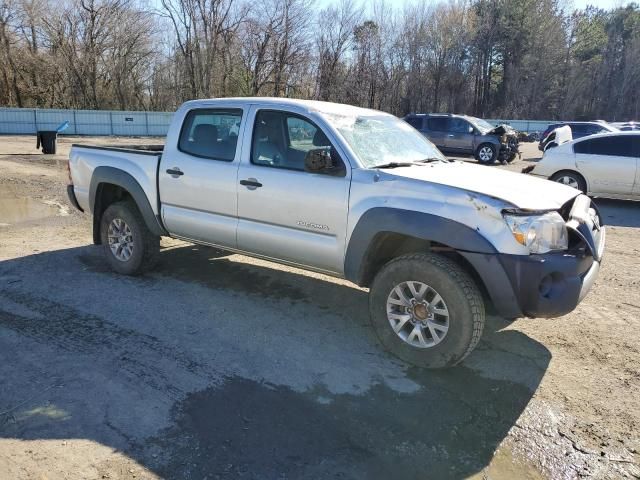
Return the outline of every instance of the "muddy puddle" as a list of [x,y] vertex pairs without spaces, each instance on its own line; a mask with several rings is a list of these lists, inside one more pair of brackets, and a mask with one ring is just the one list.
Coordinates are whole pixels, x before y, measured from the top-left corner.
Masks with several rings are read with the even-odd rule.
[[12,225],[54,216],[59,213],[59,207],[53,204],[46,204],[40,201],[30,198],[20,197],[11,193],[0,190],[0,227],[4,227]]

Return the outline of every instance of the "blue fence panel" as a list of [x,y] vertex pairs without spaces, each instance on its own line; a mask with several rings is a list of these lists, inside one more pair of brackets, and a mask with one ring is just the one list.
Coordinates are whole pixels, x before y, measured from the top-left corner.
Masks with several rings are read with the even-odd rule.
[[111,111],[77,110],[76,109],[74,121],[76,126],[76,133],[82,135],[113,135],[113,131],[111,123]]
[[173,117],[173,113],[169,112],[148,112],[148,135],[154,136],[155,135],[165,136],[168,132],[169,126]]
[[[111,135],[130,136],[166,136],[173,116],[173,112],[113,111],[47,109],[0,108],[0,134],[34,134],[39,130],[54,130],[65,121],[69,121],[69,128],[63,133],[73,135],[94,135],[107,136]],[[488,122],[495,125],[505,123],[510,125],[517,130],[527,132],[542,131],[554,121],[487,119]]]
[[147,116],[146,112],[112,112],[111,115],[112,135],[124,135],[143,136],[148,134],[147,125]]
[[13,134],[32,134],[36,132],[35,121],[35,111],[31,109],[3,108],[0,111],[0,133]]
[[42,110],[36,109],[34,115],[36,122],[36,126],[35,130],[56,130],[58,126],[66,121],[69,121],[69,127],[64,133],[73,134],[75,133],[75,125],[73,121],[73,111],[67,110]]

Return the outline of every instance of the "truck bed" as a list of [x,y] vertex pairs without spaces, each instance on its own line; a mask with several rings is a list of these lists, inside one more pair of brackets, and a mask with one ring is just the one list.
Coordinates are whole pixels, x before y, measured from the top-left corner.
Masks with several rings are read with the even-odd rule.
[[73,147],[102,150],[126,152],[128,153],[157,155],[162,153],[164,149],[164,144],[152,144],[134,145],[136,144],[128,145],[97,145],[77,144],[75,143],[71,145]]

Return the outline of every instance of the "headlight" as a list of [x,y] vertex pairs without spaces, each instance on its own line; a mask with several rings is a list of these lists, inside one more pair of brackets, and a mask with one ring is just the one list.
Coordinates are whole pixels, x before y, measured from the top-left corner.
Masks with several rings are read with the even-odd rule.
[[568,247],[568,235],[565,222],[558,212],[550,212],[539,215],[521,215],[505,214],[504,217],[515,239],[521,244],[527,247],[531,253],[544,253],[555,250],[566,250]]

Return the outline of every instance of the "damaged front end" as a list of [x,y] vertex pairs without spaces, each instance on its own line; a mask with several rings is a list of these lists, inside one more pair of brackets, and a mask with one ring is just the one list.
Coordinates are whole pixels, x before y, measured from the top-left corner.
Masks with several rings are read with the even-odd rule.
[[501,124],[489,131],[486,135],[491,135],[500,139],[500,148],[498,154],[498,160],[504,163],[511,163],[517,156],[521,159],[521,153],[519,150],[518,132],[508,125],[504,124]]

